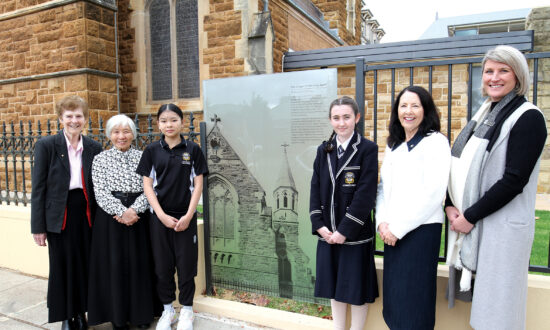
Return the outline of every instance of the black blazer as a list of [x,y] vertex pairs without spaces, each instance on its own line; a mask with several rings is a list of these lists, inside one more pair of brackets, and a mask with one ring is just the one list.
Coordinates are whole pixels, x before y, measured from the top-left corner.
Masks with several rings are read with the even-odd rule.
[[[31,218],[31,233],[36,234],[49,232],[60,233],[62,229],[70,181],[70,166],[67,151],[67,144],[64,134],[61,129],[57,134],[42,138],[37,141],[34,152],[34,165],[32,173]],[[94,156],[102,151],[101,144],[83,135],[83,141],[82,164],[84,176],[84,183],[88,197],[88,204],[92,213],[92,221],[95,208],[95,199],[91,175],[91,169]]]
[[[319,146],[313,168],[314,172],[311,180],[310,203],[310,217],[312,224],[312,233],[318,235],[316,231],[325,225],[331,232],[338,231],[347,238],[344,244],[357,244],[366,243],[372,240],[374,234],[371,213],[375,203],[378,177],[378,145],[364,138],[355,132],[348,145],[342,158],[337,160],[336,141],[325,142]],[[324,150],[327,143],[333,143],[333,151],[328,153]]]

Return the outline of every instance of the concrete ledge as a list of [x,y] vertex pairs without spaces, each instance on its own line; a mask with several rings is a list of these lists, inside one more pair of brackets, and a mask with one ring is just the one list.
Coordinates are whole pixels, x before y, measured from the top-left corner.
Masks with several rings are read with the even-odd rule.
[[231,301],[202,296],[203,297],[196,297],[194,301],[194,311],[201,313],[208,313],[234,319],[242,320],[247,322],[269,327],[280,329],[298,329],[302,330],[327,329],[332,329],[332,321],[310,316],[289,312]]
[[0,266],[11,269],[17,270],[24,273],[45,277],[49,274],[48,247],[40,247],[35,244],[30,231],[30,207],[7,205],[0,205],[0,252]]

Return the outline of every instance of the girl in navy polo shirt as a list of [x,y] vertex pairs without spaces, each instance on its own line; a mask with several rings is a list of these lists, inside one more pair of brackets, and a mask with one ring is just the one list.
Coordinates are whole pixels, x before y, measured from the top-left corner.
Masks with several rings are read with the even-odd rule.
[[200,147],[192,141],[186,141],[181,133],[183,128],[183,113],[175,104],[164,104],[158,110],[157,117],[159,128],[163,135],[160,140],[150,144],[144,151],[136,172],[143,176],[144,190],[152,210],[150,231],[159,299],[164,305],[164,311],[156,326],[158,330],[168,330],[178,318],[172,304],[175,299],[176,288],[174,274],[177,268],[179,295],[179,301],[182,305],[177,330],[193,329],[193,312],[192,307],[195,288],[194,278],[197,273],[197,261],[198,253],[196,208],[203,190],[203,176],[208,174],[206,162]]
[[367,313],[368,303],[372,303],[378,295],[378,290],[373,250],[373,230],[371,212],[374,206],[377,188],[378,154],[377,145],[361,136],[354,128],[360,119],[357,104],[352,98],[343,96],[330,104],[329,119],[334,131],[328,141],[323,142],[317,149],[317,154],[313,167],[314,171],[311,182],[310,205],[310,216],[312,224],[312,233],[318,236],[315,296],[331,299],[331,303],[334,329],[345,329],[347,304],[351,304],[351,329],[363,329]]

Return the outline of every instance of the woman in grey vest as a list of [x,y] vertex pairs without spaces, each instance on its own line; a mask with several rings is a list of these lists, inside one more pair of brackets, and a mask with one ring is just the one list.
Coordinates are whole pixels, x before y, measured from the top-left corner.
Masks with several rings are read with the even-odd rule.
[[[530,253],[534,235],[535,219],[534,210],[540,159],[547,135],[545,120],[541,111],[526,99],[529,88],[529,70],[525,57],[515,48],[508,46],[499,46],[487,52],[482,62],[482,90],[487,99],[456,139],[451,152],[452,156],[451,173],[445,210],[450,222],[448,259],[451,269],[449,297],[453,299],[455,287],[461,291],[469,291],[472,275],[475,271],[475,289],[473,293],[470,325],[475,329],[525,329],[527,278]],[[462,270],[460,276],[454,277],[456,270]]]

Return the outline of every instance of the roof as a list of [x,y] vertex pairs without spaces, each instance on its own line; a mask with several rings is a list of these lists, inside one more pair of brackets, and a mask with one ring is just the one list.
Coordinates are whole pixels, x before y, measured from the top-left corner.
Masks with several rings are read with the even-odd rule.
[[434,21],[418,39],[424,39],[448,37],[448,26],[449,26],[484,23],[493,22],[504,21],[518,19],[525,19],[531,10],[531,8],[526,8],[520,9],[477,14],[444,18],[440,18]]
[[286,148],[289,145],[283,144],[284,150],[284,155],[276,183],[276,187],[289,187],[295,190],[296,190],[296,188],[295,184],[289,164],[288,159]]

